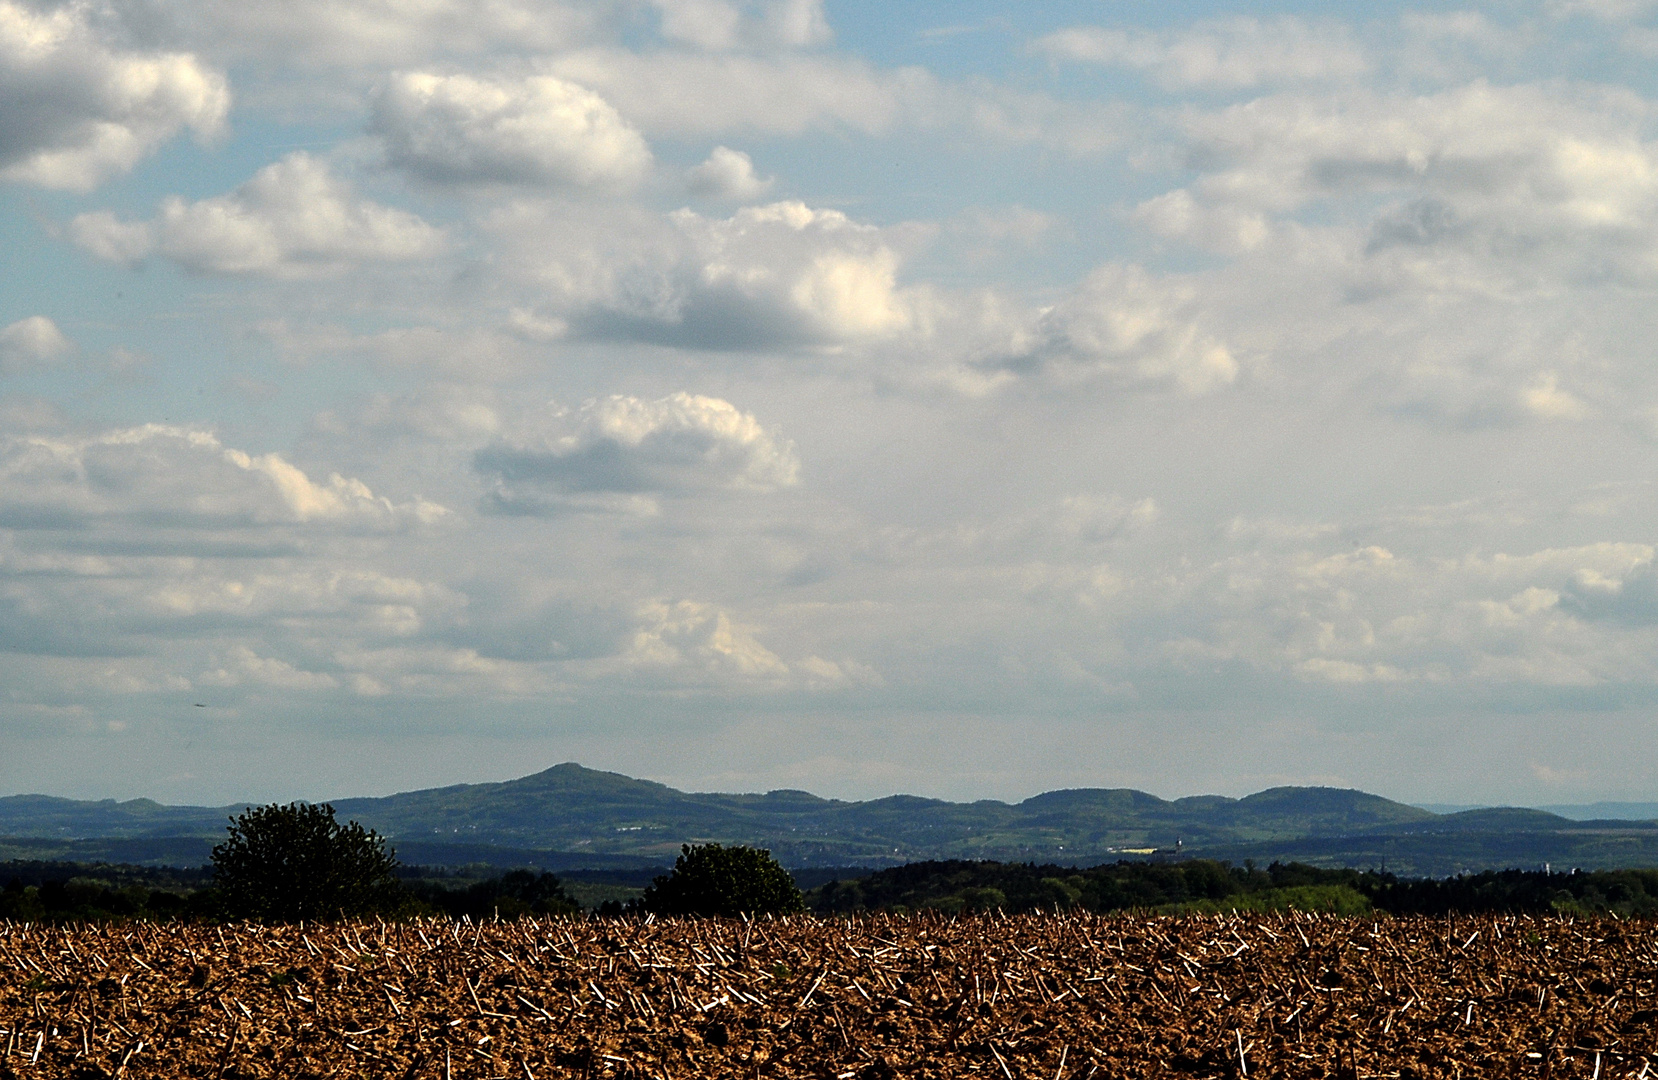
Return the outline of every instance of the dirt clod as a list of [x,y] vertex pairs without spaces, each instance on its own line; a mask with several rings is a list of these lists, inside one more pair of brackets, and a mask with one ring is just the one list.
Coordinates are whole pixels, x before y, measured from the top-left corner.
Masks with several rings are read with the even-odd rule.
[[0,1076],[76,1080],[194,1076],[257,1079],[337,1076],[630,1080],[649,1077],[902,1078],[1275,1077],[1572,1077],[1658,1076],[1658,923],[1508,917],[1353,919],[1300,915],[1158,918],[1079,915],[989,916],[877,916],[848,920],[594,922],[571,917],[476,923],[435,920],[274,927],[136,923],[57,927],[0,923]]

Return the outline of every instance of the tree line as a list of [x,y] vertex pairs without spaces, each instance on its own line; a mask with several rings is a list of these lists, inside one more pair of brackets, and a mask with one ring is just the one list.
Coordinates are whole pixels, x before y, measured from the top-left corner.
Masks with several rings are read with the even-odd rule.
[[[1490,871],[1441,879],[1404,879],[1381,871],[1319,868],[1297,863],[1235,866],[1208,860],[1160,861],[1128,860],[1086,868],[988,862],[926,861],[885,869],[850,880],[834,880],[803,894],[789,874],[763,848],[685,844],[671,870],[627,903],[609,901],[592,913],[602,917],[767,915],[809,910],[823,916],[871,911],[1024,912],[1064,909],[1166,913],[1295,910],[1349,914],[1540,913],[1658,915],[1658,869],[1560,873],[1516,870]],[[576,914],[581,908],[554,874],[522,869],[455,886],[432,880],[404,880],[388,840],[355,822],[340,823],[331,805],[292,803],[252,808],[231,820],[225,841],[214,848],[209,871],[162,871],[160,881],[129,868],[96,880],[66,876],[50,863],[18,864],[0,895],[0,918],[24,921],[144,918],[243,919],[284,922],[370,916],[403,917],[425,914],[475,918]]]
[[[268,922],[294,922],[370,916],[405,917],[436,914],[475,918],[576,914],[581,909],[554,874],[521,869],[454,888],[433,880],[402,880],[395,852],[384,837],[354,821],[341,824],[331,804],[289,803],[250,808],[231,820],[226,839],[212,850],[210,875],[195,889],[181,888],[178,880],[153,889],[138,881],[124,883],[61,877],[46,863],[19,868],[37,880],[28,884],[16,873],[0,893],[0,918],[21,921],[64,921],[133,918],[251,919]],[[802,895],[789,874],[763,849],[686,844],[670,873],[656,877],[642,895],[628,902],[603,905],[597,914],[611,916],[680,915],[724,916],[786,914],[803,910]]]
[[1102,913],[1133,910],[1166,913],[1287,910],[1322,911],[1334,914],[1418,914],[1485,913],[1658,915],[1658,868],[1565,873],[1511,869],[1459,875],[1441,879],[1409,879],[1376,870],[1320,868],[1298,863],[1273,863],[1265,868],[1194,859],[1181,861],[1124,861],[1087,868],[969,861],[927,861],[885,869],[854,880],[829,882],[806,895],[810,909],[821,914],[932,909],[953,912],[1000,910],[1012,913],[1074,908]]

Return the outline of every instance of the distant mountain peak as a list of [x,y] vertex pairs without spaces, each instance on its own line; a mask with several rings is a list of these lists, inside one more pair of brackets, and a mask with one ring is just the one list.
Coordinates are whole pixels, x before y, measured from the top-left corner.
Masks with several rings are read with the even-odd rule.
[[[710,841],[766,847],[791,866],[880,866],[925,859],[987,859],[1083,864],[1168,852],[1235,860],[1307,859],[1324,863],[1398,866],[1404,843],[1422,859],[1455,859],[1458,869],[1519,852],[1548,851],[1535,861],[1580,865],[1571,837],[1607,834],[1604,822],[1587,829],[1540,811],[1501,809],[1443,816],[1355,789],[1321,786],[1280,786],[1238,798],[1207,794],[1168,800],[1131,788],[1071,788],[1044,792],[1014,804],[988,799],[967,803],[900,794],[864,801],[829,800],[796,788],[757,793],[696,793],[567,761],[512,780],[415,790],[382,797],[333,800],[338,811],[393,839],[405,859],[445,864],[478,860],[517,865],[670,864],[682,843]],[[73,837],[125,842],[133,852],[177,852],[166,838],[221,838],[228,807],[169,807],[145,800],[87,802],[41,796],[0,797],[0,836],[14,836],[13,850],[39,852],[42,844],[82,843]],[[1619,852],[1641,851],[1647,835],[1658,846],[1658,824],[1618,831]],[[1548,835],[1552,847],[1523,839]]]

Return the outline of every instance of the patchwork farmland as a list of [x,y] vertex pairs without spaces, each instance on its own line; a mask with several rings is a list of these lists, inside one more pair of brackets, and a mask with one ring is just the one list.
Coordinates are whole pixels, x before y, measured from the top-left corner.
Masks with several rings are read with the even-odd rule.
[[643,1078],[992,1078],[1034,1080],[1167,1076],[1384,1077],[1644,1077],[1658,1053],[1658,924],[1518,917],[1346,919],[1302,914],[1163,918],[1053,914],[1011,917],[871,916],[849,920],[794,917],[774,921],[436,920],[284,926],[128,923],[61,927],[0,923],[0,1078],[160,1077]]

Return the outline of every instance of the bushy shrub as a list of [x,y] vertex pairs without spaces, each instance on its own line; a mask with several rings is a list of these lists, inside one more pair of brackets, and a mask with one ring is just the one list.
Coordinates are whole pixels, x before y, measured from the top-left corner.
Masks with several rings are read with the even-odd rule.
[[250,808],[230,822],[228,838],[212,850],[216,899],[224,914],[234,917],[280,922],[348,917],[393,910],[404,896],[395,874],[398,865],[384,838],[354,821],[340,826],[331,805],[295,803]]
[[671,874],[655,878],[636,906],[644,911],[664,915],[724,916],[785,914],[804,910],[801,891],[784,868],[764,849],[713,843],[702,845],[684,845]]

